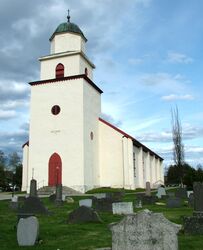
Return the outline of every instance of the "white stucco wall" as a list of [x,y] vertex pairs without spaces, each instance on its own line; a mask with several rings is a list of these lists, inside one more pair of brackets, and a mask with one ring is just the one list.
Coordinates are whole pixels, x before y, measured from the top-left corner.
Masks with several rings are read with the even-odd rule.
[[79,34],[73,33],[62,33],[60,34],[56,34],[54,38],[52,39],[51,44],[51,54],[58,53],[66,51],[83,51],[85,54],[85,40]]
[[55,78],[55,72],[56,66],[61,62],[64,66],[64,75],[65,77],[70,76],[82,74],[85,74],[85,68],[89,69],[88,70],[88,76],[91,80],[93,77],[93,69],[91,65],[83,58],[81,54],[68,54],[65,56],[61,55],[57,55],[53,57],[45,57],[40,58],[41,66],[41,71],[40,79],[43,80],[51,79]]
[[120,133],[115,130],[101,121],[99,123],[99,153],[100,175],[100,186],[122,187],[129,188],[134,188],[133,164],[133,147],[132,140],[125,137]]

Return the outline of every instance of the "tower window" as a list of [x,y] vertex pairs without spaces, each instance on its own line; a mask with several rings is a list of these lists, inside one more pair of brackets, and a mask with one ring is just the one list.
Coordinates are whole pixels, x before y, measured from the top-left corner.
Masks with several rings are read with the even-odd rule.
[[51,110],[52,114],[54,115],[58,115],[60,112],[60,107],[58,105],[54,105]]
[[90,135],[91,140],[93,140],[94,136],[93,132],[91,132]]
[[88,76],[88,70],[89,69],[85,68],[85,75]]
[[60,63],[56,66],[56,73],[55,71],[56,75],[55,77],[57,78],[61,78],[64,77],[64,65]]

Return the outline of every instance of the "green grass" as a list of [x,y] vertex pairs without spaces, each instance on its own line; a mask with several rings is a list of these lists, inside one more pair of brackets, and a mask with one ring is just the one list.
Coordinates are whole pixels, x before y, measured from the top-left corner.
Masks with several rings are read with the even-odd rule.
[[87,191],[86,194],[102,193],[123,192],[128,193],[132,193],[141,192],[145,191],[145,189],[139,188],[134,190],[119,188],[101,187],[103,188],[98,188]]
[[[78,202],[82,197],[74,197],[75,202],[72,204],[66,204],[61,207],[56,207],[46,198],[42,199],[44,203],[53,214],[50,216],[37,216],[40,224],[40,243],[33,247],[20,247],[17,245],[15,224],[17,220],[16,214],[8,208],[8,201],[0,201],[0,249],[3,250],[29,249],[46,250],[89,250],[98,248],[111,246],[111,233],[108,226],[110,223],[120,221],[122,216],[114,215],[111,213],[99,213],[103,223],[68,224],[66,223],[69,213],[78,206]],[[182,223],[181,217],[184,215],[192,215],[192,210],[184,205],[182,208],[170,209],[166,208],[166,206],[150,205],[142,207],[157,212],[162,212],[170,220],[175,223]],[[180,232],[179,239],[179,250],[203,250],[203,236],[187,236]],[[124,201],[133,201],[135,198],[135,194],[129,194],[124,197]],[[135,212],[140,210],[142,209],[135,209]]]

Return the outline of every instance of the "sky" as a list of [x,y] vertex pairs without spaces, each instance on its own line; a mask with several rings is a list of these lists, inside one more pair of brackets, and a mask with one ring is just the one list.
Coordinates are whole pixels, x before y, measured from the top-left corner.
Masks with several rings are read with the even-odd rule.
[[131,135],[164,158],[165,167],[173,163],[173,149],[171,129],[171,109],[178,107],[182,128],[182,135],[185,152],[185,161],[193,166],[203,163],[203,89],[202,85],[203,77],[202,63],[203,59],[203,21],[202,17],[203,1],[199,0],[188,1],[180,0],[64,0],[29,1],[25,0],[14,1],[7,0],[0,0],[0,143],[0,149],[8,154],[15,151],[22,155],[22,144],[28,140],[29,132],[30,82],[39,80],[39,57],[50,53],[50,37],[59,24],[66,21],[67,12],[70,8],[71,21],[79,26],[87,38],[87,55],[96,66],[94,73],[94,81],[104,92],[102,96],[102,116],[110,122]]

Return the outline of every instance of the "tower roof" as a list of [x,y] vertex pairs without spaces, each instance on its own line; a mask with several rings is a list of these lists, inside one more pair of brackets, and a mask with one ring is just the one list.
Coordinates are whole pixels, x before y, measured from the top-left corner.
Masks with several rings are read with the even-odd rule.
[[52,35],[49,40],[51,41],[54,37],[57,34],[69,32],[78,34],[82,36],[85,40],[86,42],[87,40],[80,28],[79,29],[78,25],[75,24],[70,22],[64,22],[66,23],[61,23],[57,28]]

